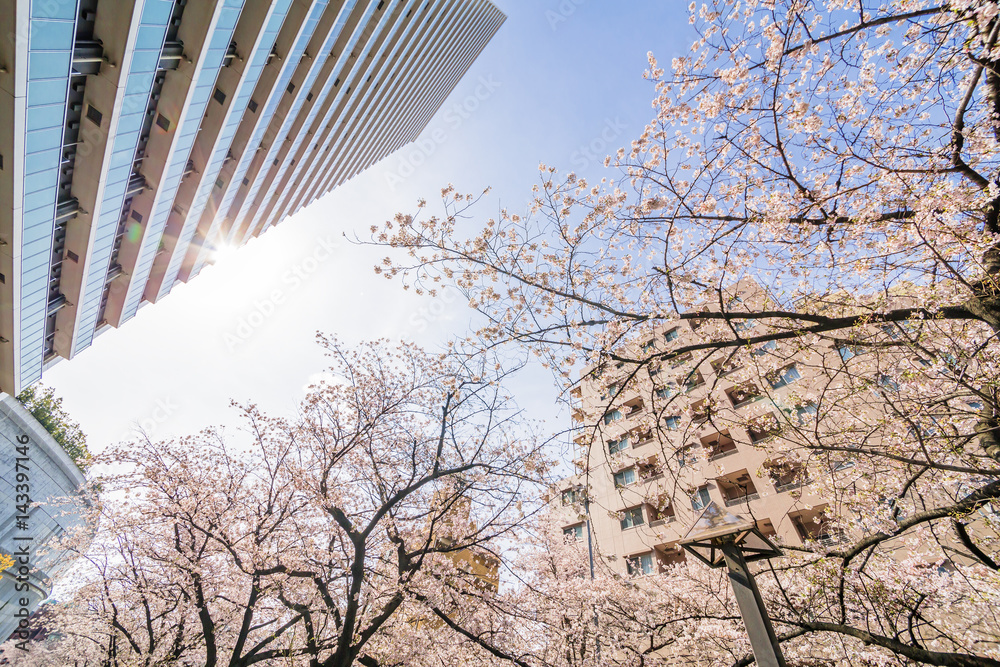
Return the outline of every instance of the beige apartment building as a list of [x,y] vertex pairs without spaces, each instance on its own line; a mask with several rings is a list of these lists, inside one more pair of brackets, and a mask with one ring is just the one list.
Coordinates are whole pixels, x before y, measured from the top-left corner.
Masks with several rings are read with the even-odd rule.
[[[761,532],[786,544],[800,545],[810,540],[834,544],[841,537],[825,518],[833,509],[828,500],[816,494],[810,474],[851,475],[854,464],[848,457],[835,455],[803,461],[795,449],[796,432],[816,421],[812,390],[827,381],[824,369],[843,364],[852,351],[831,345],[806,351],[793,350],[791,342],[770,342],[745,353],[746,362],[719,360],[719,354],[707,359],[689,353],[662,364],[647,366],[624,362],[604,368],[599,375],[589,368],[572,393],[576,403],[573,416],[578,426],[574,442],[576,473],[559,487],[563,533],[569,539],[587,540],[586,495],[594,545],[615,570],[625,573],[653,573],[686,557],[679,543],[708,502],[754,521]],[[718,321],[693,319],[673,322],[634,342],[631,350],[637,359],[688,343],[702,342]],[[774,366],[762,388],[747,365]],[[739,297],[749,303],[764,296],[758,288],[743,290]]]
[[243,244],[416,138],[506,18],[489,0],[0,0],[0,26],[10,38],[0,41],[0,391],[15,394],[40,378],[45,366],[89,348],[96,335],[129,321],[143,304],[159,302],[177,284],[196,276],[220,246]]

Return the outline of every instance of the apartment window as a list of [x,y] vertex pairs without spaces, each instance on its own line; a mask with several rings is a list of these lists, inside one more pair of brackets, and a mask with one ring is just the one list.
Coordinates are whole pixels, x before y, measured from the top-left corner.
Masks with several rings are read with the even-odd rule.
[[638,526],[643,525],[644,521],[643,514],[641,506],[634,507],[624,510],[622,518],[620,522],[621,529],[624,530]]
[[679,328],[674,328],[669,330],[663,334],[664,340],[667,342],[676,341],[679,337]]
[[732,323],[734,330],[739,333],[749,330],[755,326],[755,320],[751,319],[747,319],[745,320],[737,320]]
[[884,324],[879,326],[880,330],[894,340],[897,340],[902,336],[898,327],[891,324]]
[[607,412],[604,416],[604,424],[609,426],[612,422],[622,419],[622,414],[618,409],[614,409]]
[[222,92],[219,88],[216,88],[213,95],[213,99],[221,105],[225,103],[226,98],[226,94]]
[[637,576],[654,574],[653,564],[653,555],[650,551],[649,553],[635,555],[626,559],[627,569],[629,575]]
[[772,340],[764,343],[760,345],[750,352],[752,356],[762,356],[766,354],[770,351],[776,350],[777,346],[777,341]]
[[817,409],[815,405],[811,403],[809,403],[795,408],[795,413],[798,424],[803,425],[813,420],[817,413]]
[[654,390],[655,396],[662,399],[667,399],[676,393],[673,389],[666,387],[661,387]]
[[256,113],[258,107],[258,103],[255,100],[251,99],[248,104],[248,108],[251,112],[252,113]]
[[838,352],[842,360],[846,362],[848,360],[856,356],[857,356],[857,351],[853,346],[843,345],[838,348]]
[[605,396],[612,398],[613,398],[620,392],[620,387],[616,382],[607,386],[606,392],[604,397],[603,395],[601,400],[606,400]]
[[584,524],[580,523],[572,526],[564,527],[563,529],[564,541],[580,541],[584,539]]
[[693,493],[691,497],[691,505],[693,510],[703,510],[711,501],[707,486],[702,486]]
[[630,445],[628,436],[617,440],[610,440],[608,443],[609,454],[615,454],[629,448]]
[[636,483],[636,472],[634,468],[628,468],[614,474],[613,478],[615,487],[618,488],[630,485]]
[[647,353],[651,352],[655,350],[655,340],[649,340],[643,344],[641,348],[643,352]]
[[768,374],[767,378],[770,385],[773,389],[778,389],[786,386],[800,379],[801,375],[794,363],[778,371]]
[[899,385],[889,376],[884,374],[879,377],[878,385],[883,388],[895,392],[899,390]]
[[693,355],[690,351],[686,353],[673,358],[670,362],[670,366],[673,368],[679,367],[693,359]]
[[562,505],[570,505],[575,504],[578,500],[578,493],[576,489],[567,489],[562,491],[561,496]]
[[676,415],[667,417],[663,420],[664,428],[671,430],[675,430],[679,428],[681,421],[681,417]]

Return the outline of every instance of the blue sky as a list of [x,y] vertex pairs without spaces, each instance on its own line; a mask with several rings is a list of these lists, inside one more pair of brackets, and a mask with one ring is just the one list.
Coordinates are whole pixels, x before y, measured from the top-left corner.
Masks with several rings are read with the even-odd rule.
[[[185,434],[210,426],[236,423],[230,400],[253,401],[273,414],[292,414],[306,387],[326,366],[314,339],[317,331],[335,334],[347,343],[376,337],[405,338],[433,347],[467,330],[472,312],[452,293],[433,299],[402,292],[399,284],[374,275],[372,268],[384,253],[347,244],[343,233],[364,232],[401,211],[411,212],[421,196],[432,205],[442,187],[452,182],[461,192],[478,192],[492,185],[491,196],[477,209],[485,219],[500,206],[518,210],[528,201],[539,162],[600,179],[603,158],[638,135],[651,116],[652,84],[642,78],[649,50],[663,63],[687,50],[692,40],[683,3],[658,0],[493,0],[509,18],[416,141],[203,272],[188,285],[180,285],[158,304],[146,306],[125,327],[102,334],[88,351],[45,372],[43,383],[54,387],[75,419],[80,422],[94,451],[134,435],[141,425],[154,439]],[[550,382],[525,384],[519,400],[542,416],[554,408],[555,392]],[[560,426],[554,411],[552,427]]]

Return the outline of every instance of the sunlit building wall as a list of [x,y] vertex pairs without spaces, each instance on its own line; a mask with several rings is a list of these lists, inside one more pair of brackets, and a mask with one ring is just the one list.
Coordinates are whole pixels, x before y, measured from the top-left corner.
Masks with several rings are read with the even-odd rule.
[[0,28],[16,39],[0,40],[0,390],[13,394],[40,378],[45,366],[88,348],[97,334],[130,320],[144,303],[154,303],[201,271],[218,246],[243,244],[417,137],[506,17],[487,0],[11,0],[0,0]]

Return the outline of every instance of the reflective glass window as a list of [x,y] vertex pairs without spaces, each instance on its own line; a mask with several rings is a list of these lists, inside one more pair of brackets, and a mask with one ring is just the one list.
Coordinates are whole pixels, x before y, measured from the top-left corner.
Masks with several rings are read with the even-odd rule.
[[60,52],[32,52],[29,56],[28,77],[33,80],[37,79],[64,78],[69,76],[70,54],[67,50]]
[[[74,37],[74,23],[63,21],[32,20],[30,26],[29,48],[33,51],[40,50],[68,50],[72,48]],[[71,19],[75,11],[69,15]],[[45,3],[32,3],[36,5]]]

